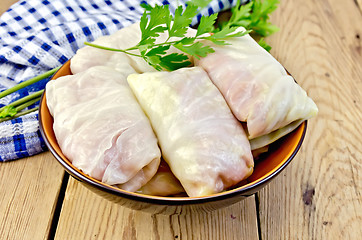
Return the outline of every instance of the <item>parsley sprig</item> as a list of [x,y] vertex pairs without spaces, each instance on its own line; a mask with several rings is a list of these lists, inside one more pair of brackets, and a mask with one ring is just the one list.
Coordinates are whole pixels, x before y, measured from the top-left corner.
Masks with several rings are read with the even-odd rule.
[[[153,7],[146,4],[141,4],[145,10],[140,21],[141,38],[139,42],[136,46],[126,49],[117,49],[100,46],[95,44],[86,42],[85,44],[91,46],[107,50],[123,52],[135,56],[141,57],[150,65],[159,70],[166,70],[171,71],[191,65],[190,56],[197,58],[204,57],[208,54],[215,51],[209,46],[202,42],[198,41],[202,39],[207,40],[219,45],[224,45],[228,44],[225,39],[233,37],[242,37],[250,31],[237,31],[238,26],[227,26],[219,31],[214,31],[214,25],[217,19],[217,13],[209,16],[202,16],[196,32],[194,36],[188,36],[187,33],[190,25],[193,19],[198,13],[201,5],[202,6],[210,1],[198,1],[188,2],[186,7],[180,6],[176,8],[174,15],[172,15],[169,9],[169,5],[156,5]],[[182,52],[180,53],[167,53],[172,46]],[[161,42],[157,42],[158,38],[162,34],[166,34],[165,40]],[[138,49],[139,54],[131,51]]]

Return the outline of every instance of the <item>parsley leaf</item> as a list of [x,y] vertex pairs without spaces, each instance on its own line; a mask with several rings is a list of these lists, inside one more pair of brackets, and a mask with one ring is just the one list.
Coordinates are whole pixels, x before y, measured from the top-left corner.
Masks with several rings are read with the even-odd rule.
[[[157,37],[159,37],[159,34],[164,32],[168,28],[163,25],[170,22],[171,22],[172,17],[169,11],[168,6],[164,5],[161,6],[157,5],[155,7],[151,8],[149,8],[149,11],[145,11],[142,16],[141,19],[140,24],[141,34],[142,32],[141,40],[138,45],[138,46],[145,45],[150,45],[155,43]],[[148,15],[150,16],[152,17],[148,17]]]
[[174,45],[176,48],[190,55],[196,57],[194,58],[200,59],[200,57],[204,57],[208,54],[214,52],[214,50],[209,46],[205,45],[200,42],[196,42],[190,45],[184,45],[179,43]]
[[280,29],[269,22],[269,14],[276,10],[278,3],[279,5],[279,0],[266,0],[262,1],[258,0],[254,0],[256,1],[253,1],[252,13],[250,15],[250,19],[251,21],[248,27],[248,29],[252,29],[261,36],[264,37],[268,36],[274,33]]
[[236,6],[232,10],[232,15],[226,25],[227,26],[241,26],[247,29],[252,30],[256,33],[263,37],[269,36],[280,29],[273,25],[269,20],[269,14],[275,11],[279,3],[279,0],[255,0],[248,3],[244,5],[240,5],[240,0],[238,0]]
[[211,1],[212,0],[194,0],[186,2],[186,4],[187,6],[191,4],[198,7],[198,9],[201,9],[206,7]]
[[8,106],[4,107],[0,113],[0,118],[11,117],[12,117],[17,114],[17,111],[15,107],[11,106]]
[[[188,56],[184,54],[176,53],[167,54],[167,50],[169,50],[171,46],[180,45],[188,45],[184,50],[188,50],[187,54],[197,54],[206,55],[201,51],[206,51],[206,49],[202,48],[197,52],[193,50],[192,44],[195,42],[196,38],[188,37],[185,36],[193,18],[197,15],[199,8],[210,2],[210,0],[196,0],[198,1],[188,2],[186,8],[179,6],[175,11],[174,17],[171,15],[168,5],[158,6],[159,5],[151,6],[143,3],[142,7],[146,10],[141,19],[140,26],[142,36],[141,40],[136,47],[140,52],[142,58],[157,70],[163,70],[163,69],[172,71],[181,67],[189,66],[192,63],[188,60]],[[168,35],[167,39],[162,43],[156,43],[156,38],[162,33],[167,33]],[[177,37],[182,39],[175,41],[168,41],[173,37]],[[127,51],[135,49],[134,47],[121,51],[128,53]]]
[[[279,3],[279,0],[255,0],[243,5],[240,5],[240,0],[238,0],[236,6],[231,9],[232,14],[228,22],[220,23],[220,29],[228,28],[233,27],[239,27],[241,26],[248,30],[252,30],[254,34],[257,38],[261,38],[266,37],[278,31],[279,29],[278,27],[272,24],[269,20],[269,15],[274,11],[275,11]],[[265,49],[269,51],[271,48],[264,40],[260,41]]]
[[269,52],[271,50],[271,46],[265,42],[264,38],[260,38],[262,39],[259,39],[258,44],[262,47]]
[[173,20],[172,27],[168,30],[169,38],[174,37],[183,37],[186,33],[188,28],[191,23],[193,18],[197,13],[198,7],[194,5],[188,5],[184,11],[181,5],[175,11],[175,15]]
[[[210,0],[198,0],[187,2],[186,8],[180,6],[176,9],[173,18],[170,12],[166,13],[163,9],[168,8],[168,5],[160,6],[156,5],[153,7],[144,4],[145,12],[141,19],[141,25],[142,38],[138,45],[137,45],[142,57],[152,66],[159,71],[163,69],[172,71],[181,67],[185,67],[191,64],[188,55],[198,58],[202,57],[213,51],[209,46],[204,46],[202,43],[196,42],[199,36],[205,33],[211,32],[217,17],[217,13],[210,16],[202,16],[201,19],[200,24],[195,37],[187,37],[185,36],[193,19],[198,13],[199,9],[204,7],[209,4]],[[161,32],[169,34],[167,38],[163,43],[156,43],[156,37],[158,37]],[[182,51],[184,53],[175,53],[167,54],[168,49],[172,46]],[[173,37],[181,38],[174,41],[168,41]],[[162,26],[155,26],[156,23]],[[153,17],[156,19],[152,21]]]
[[229,44],[225,42],[225,39],[235,37],[241,37],[249,33],[250,31],[251,30],[243,31],[238,31],[238,27],[224,27],[224,28],[220,30],[215,32],[212,35],[201,38],[211,41],[215,44],[220,45],[227,45]]
[[147,62],[157,70],[162,70],[162,66],[160,64],[162,61],[162,56],[165,55],[170,46],[164,45],[166,46],[158,46],[154,48],[152,48],[146,53],[143,56]]
[[196,37],[197,36],[199,36],[203,34],[212,32],[214,29],[214,25],[216,21],[218,15],[217,14],[213,14],[209,16],[205,16],[201,17],[199,25],[197,29]]
[[190,66],[191,62],[189,60],[187,55],[183,54],[175,53],[171,53],[173,54],[166,55],[161,58],[162,62],[161,60],[160,66],[169,71],[173,71],[178,69],[181,68]]

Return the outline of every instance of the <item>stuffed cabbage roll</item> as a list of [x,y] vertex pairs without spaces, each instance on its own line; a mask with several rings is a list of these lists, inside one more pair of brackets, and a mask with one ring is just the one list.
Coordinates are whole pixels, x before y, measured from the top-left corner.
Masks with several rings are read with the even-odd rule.
[[161,159],[161,162],[159,168],[157,172],[149,182],[136,192],[140,193],[155,196],[169,196],[180,195],[181,193],[185,193],[185,191],[182,186],[178,179],[176,178],[169,167],[165,161]]
[[202,68],[195,67],[181,69],[171,72],[158,72],[139,74],[131,74],[127,79],[140,104],[147,115],[158,138],[163,157],[170,167],[173,173],[181,183],[188,195],[192,197],[202,196],[220,192],[236,184],[249,176],[253,169],[253,160],[248,139],[240,122],[234,117],[221,94],[212,83]]
[[54,132],[59,145],[63,153],[72,163],[76,167],[92,177],[111,185],[117,185],[121,188],[130,191],[136,191],[153,177],[159,166],[161,154],[150,123],[139,105],[127,83],[126,76],[108,67],[98,66],[77,74],[62,77],[48,83],[46,87],[46,97],[49,110],[54,119]]
[[[71,60],[71,70],[73,74],[81,72],[93,66],[108,66],[121,72],[127,75],[134,72],[144,73],[145,72],[156,71],[153,67],[147,64],[142,58],[129,55],[124,53],[105,50],[89,46],[84,47],[79,49]],[[131,25],[121,29],[111,35],[100,37],[93,42],[95,44],[107,47],[119,49],[126,49],[134,46],[141,40],[141,33],[139,23],[135,23]],[[135,49],[133,53],[139,54]]]
[[318,111],[316,104],[308,97],[306,93],[294,80],[286,71],[279,62],[248,35],[241,37],[226,40],[230,45],[222,46],[212,45],[215,52],[210,54],[196,62],[196,65],[201,66],[209,74],[210,78],[223,95],[236,118],[243,122],[246,122],[248,135],[249,139],[254,139],[271,133],[292,124],[294,128],[289,127],[270,136],[258,140],[258,144],[251,144],[253,149],[269,144],[272,139],[278,138],[294,129],[298,125],[293,123],[299,122],[299,123],[316,115]]

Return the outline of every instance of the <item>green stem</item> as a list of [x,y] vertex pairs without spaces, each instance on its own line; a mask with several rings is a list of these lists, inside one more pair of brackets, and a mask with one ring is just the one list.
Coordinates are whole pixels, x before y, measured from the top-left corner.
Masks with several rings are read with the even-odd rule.
[[37,98],[31,100],[20,105],[16,107],[16,111],[19,112],[23,109],[39,101],[41,97],[37,97]]
[[[134,56],[138,57],[142,57],[141,55],[135,54],[128,52],[130,50],[134,50],[130,48],[125,50],[112,48],[99,45],[87,42],[84,42],[84,44],[89,46],[105,50],[120,52],[121,52]],[[138,48],[133,48],[136,49]]]
[[[41,94],[45,91],[43,90],[41,90],[32,94],[17,100],[7,105],[8,106],[10,106],[15,107],[24,103],[25,103],[30,100],[38,97],[42,95]],[[5,105],[4,107],[0,108],[0,112],[6,107]]]
[[[174,45],[175,43],[179,43],[181,40],[182,39],[168,42],[158,43],[152,44],[152,48],[157,46],[170,45]],[[133,47],[126,49],[126,51],[138,49],[138,47],[136,46],[134,47]],[[195,37],[193,38],[197,39],[199,38]]]
[[57,67],[47,72],[37,76],[28,80],[18,84],[15,86],[4,91],[0,93],[0,98],[2,98],[18,90],[30,85],[48,77],[54,74],[60,67]]
[[[131,53],[128,51],[135,50],[139,49],[139,47],[137,46],[132,47],[125,49],[119,49],[107,47],[91,43],[87,42],[86,42],[83,44],[90,46],[101,49],[106,50],[120,52],[122,52],[133,56],[142,57],[141,55]],[[162,43],[152,44],[152,48],[159,46],[168,45],[172,45],[180,42],[180,40],[170,41],[172,42],[167,42],[168,40],[167,38],[167,41]],[[198,39],[196,36],[195,39]]]
[[11,117],[1,118],[0,121],[1,122],[7,121],[13,119],[27,114],[38,110],[39,108],[40,107],[36,107],[25,111],[23,111]]

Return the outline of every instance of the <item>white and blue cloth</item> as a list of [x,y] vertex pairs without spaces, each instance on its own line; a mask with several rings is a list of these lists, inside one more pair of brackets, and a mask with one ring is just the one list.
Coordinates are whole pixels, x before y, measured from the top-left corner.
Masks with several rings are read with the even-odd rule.
[[[74,55],[79,48],[83,47],[85,41],[92,41],[101,36],[110,34],[139,20],[144,10],[140,6],[141,1],[131,0],[89,0],[85,1],[77,0],[27,0],[17,2],[0,17],[0,92],[17,84],[63,64]],[[38,116],[37,111],[18,118],[0,123],[0,162],[26,157],[39,153],[47,149],[39,131]],[[0,99],[0,107],[39,90],[43,89],[48,79],[46,79],[19,91]],[[193,23],[197,23],[202,14],[208,15],[228,8],[237,1],[234,0],[214,0],[207,8],[202,10]],[[170,4],[170,9],[174,10],[178,4],[186,1],[169,1],[153,0],[151,1],[142,1],[151,4]]]

